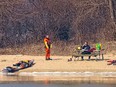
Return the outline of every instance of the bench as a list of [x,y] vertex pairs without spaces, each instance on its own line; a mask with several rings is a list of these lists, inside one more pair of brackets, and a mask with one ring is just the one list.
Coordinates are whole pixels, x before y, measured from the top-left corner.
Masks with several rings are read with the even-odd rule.
[[84,56],[82,57],[88,56],[86,57],[92,56],[90,57],[95,57],[96,60],[100,60],[98,59],[104,60],[104,49],[100,49],[102,50],[95,50],[92,52],[90,53],[92,54],[82,54],[82,51],[81,50],[77,50],[73,52],[72,57],[72,59],[71,57],[69,61],[68,59],[69,62],[71,59],[72,61],[73,57],[75,62],[78,58],[79,61],[79,57],[80,57]]

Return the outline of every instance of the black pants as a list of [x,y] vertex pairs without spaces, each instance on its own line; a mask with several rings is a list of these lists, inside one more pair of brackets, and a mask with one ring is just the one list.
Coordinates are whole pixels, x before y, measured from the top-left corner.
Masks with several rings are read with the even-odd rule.
[[[83,52],[81,53],[83,54],[91,54],[91,52],[85,51]],[[82,57],[82,61],[84,59],[82,55],[81,59]],[[90,59],[91,56],[90,55],[88,59]]]
[[85,51],[83,52],[81,53],[83,54],[91,54],[91,52]]

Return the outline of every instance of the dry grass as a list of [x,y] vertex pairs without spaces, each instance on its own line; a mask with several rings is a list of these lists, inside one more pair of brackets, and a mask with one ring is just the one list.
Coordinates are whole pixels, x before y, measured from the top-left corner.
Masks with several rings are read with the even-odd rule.
[[[26,46],[28,45],[22,47],[14,48],[8,48],[0,49],[0,54],[2,55],[6,54],[4,55],[8,54],[7,55],[11,54],[9,55],[13,54],[11,55],[19,54],[28,55],[32,55],[43,56],[45,53],[44,45],[42,44],[29,44],[31,45]],[[53,43],[53,48],[51,50],[51,54],[54,55],[70,56],[78,45],[74,45],[73,43],[68,44],[70,43],[66,44],[68,43],[58,42],[60,43]],[[109,42],[105,43],[102,43],[102,48],[105,49],[105,53],[109,54],[107,53],[113,53],[111,54],[116,55],[116,42]],[[95,44],[91,44],[91,47],[95,47]]]

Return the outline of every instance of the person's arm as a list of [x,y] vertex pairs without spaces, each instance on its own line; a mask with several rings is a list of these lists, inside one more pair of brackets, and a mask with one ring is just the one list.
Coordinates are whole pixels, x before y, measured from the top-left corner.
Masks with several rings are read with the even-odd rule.
[[46,48],[49,48],[47,42],[45,40],[44,44],[45,43]]
[[50,48],[52,48],[52,44],[51,43]]
[[91,49],[92,48],[88,45],[87,44],[86,51],[90,51]]
[[83,45],[82,48],[83,50],[85,47],[85,45]]

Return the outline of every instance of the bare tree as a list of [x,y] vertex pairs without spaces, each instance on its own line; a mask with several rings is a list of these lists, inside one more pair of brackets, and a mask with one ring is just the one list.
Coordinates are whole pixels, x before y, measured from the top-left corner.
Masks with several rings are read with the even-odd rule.
[[115,19],[114,8],[114,2],[111,1],[113,0],[0,0],[0,47],[15,46],[21,46],[24,44],[36,43],[41,42],[43,41],[43,37],[47,34],[51,35],[51,38],[55,41],[62,41],[67,43],[71,42],[75,44],[81,43],[86,40],[90,41],[91,42],[97,42],[101,40],[101,41],[112,40],[115,38],[116,27],[114,22],[113,22],[116,18]]

